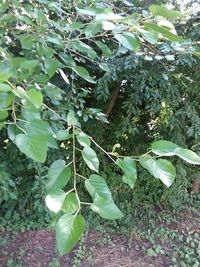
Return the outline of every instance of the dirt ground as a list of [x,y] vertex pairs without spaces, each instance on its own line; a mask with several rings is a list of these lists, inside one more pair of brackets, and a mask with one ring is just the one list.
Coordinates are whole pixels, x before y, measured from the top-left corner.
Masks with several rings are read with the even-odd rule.
[[[186,210],[173,215],[176,220],[169,220],[172,216],[170,212],[164,211],[154,219],[152,227],[150,228],[150,221],[146,220],[146,225],[142,223],[143,233],[149,235],[149,237],[143,237],[134,232],[133,235],[128,236],[112,231],[108,233],[107,228],[102,232],[95,230],[89,230],[81,242],[67,255],[59,258],[56,253],[55,238],[54,232],[47,230],[33,230],[22,233],[0,232],[0,267],[146,267],[193,266],[200,266],[200,219],[199,212],[191,213]],[[173,264],[173,257],[176,257],[176,263]]]
[[[131,250],[128,246],[128,239],[119,235],[113,235],[109,240],[109,244],[102,234],[95,231],[88,232],[84,243],[86,244],[85,252],[81,260],[80,267],[118,267],[122,266],[127,267],[138,267],[159,266],[154,262],[140,252],[139,240],[133,240],[132,246]],[[45,230],[38,230],[36,231],[30,231],[23,233],[15,234],[17,235],[1,233],[3,240],[9,240],[9,243],[2,248],[9,253],[6,255],[0,255],[0,267],[6,267],[8,260],[12,257],[14,266],[15,263],[25,267],[48,267],[57,256],[55,246],[55,237],[53,232]],[[78,248],[75,248],[73,252],[58,259],[60,263],[61,267],[72,267],[73,265],[72,260]],[[20,251],[24,250],[21,258],[19,257]]]

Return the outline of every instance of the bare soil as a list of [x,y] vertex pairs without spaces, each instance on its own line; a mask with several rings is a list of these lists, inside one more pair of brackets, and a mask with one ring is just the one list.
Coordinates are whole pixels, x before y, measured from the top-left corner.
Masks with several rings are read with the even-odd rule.
[[[140,252],[140,247],[139,243],[142,241],[136,239],[132,241],[131,250],[127,238],[116,234],[110,237],[110,244],[105,244],[103,234],[93,230],[92,230],[87,233],[85,241],[86,248],[86,252],[82,260],[81,267],[122,267],[142,267],[159,266],[156,262],[151,260],[151,258],[146,256]],[[48,267],[53,258],[57,257],[55,245],[55,236],[53,232],[46,230],[38,230],[36,231],[27,231],[24,233],[13,234],[9,233],[0,233],[1,237],[9,241],[3,248],[2,252],[7,251],[7,255],[0,255],[0,267],[8,267],[7,263],[10,258],[19,263],[19,258],[20,250],[23,250],[23,257],[21,257],[20,262],[21,266],[26,267]],[[61,267],[73,267],[73,260],[77,247],[71,253],[58,259]]]
[[[197,235],[197,251],[193,246],[194,254],[197,253],[195,257],[200,263],[200,251],[198,252],[198,245],[200,247],[198,240],[200,240],[200,212],[192,213],[186,210],[183,210],[174,215],[177,220],[168,222],[159,217],[155,224],[155,229],[161,227],[170,234],[168,239],[165,241],[154,236],[155,243],[164,249],[164,254],[159,254],[155,256],[148,255],[147,251],[151,248],[151,242],[141,238],[134,232],[133,237],[122,234],[116,233],[111,234],[112,231],[105,230],[103,233],[96,230],[89,230],[85,235],[84,242],[80,243],[67,255],[59,258],[56,252],[55,237],[55,233],[46,229],[14,233],[8,232],[0,232],[0,267],[79,267],[163,267],[172,266],[172,255],[174,252],[173,245],[175,244],[178,249],[190,248],[187,242],[189,236],[192,243]],[[183,241],[178,241],[175,239],[170,239],[171,233],[183,236]],[[148,222],[142,226],[144,233],[148,232]],[[169,214],[171,216],[171,211],[162,211],[165,215]],[[194,266],[185,264],[184,266]],[[79,263],[75,262],[78,258]]]

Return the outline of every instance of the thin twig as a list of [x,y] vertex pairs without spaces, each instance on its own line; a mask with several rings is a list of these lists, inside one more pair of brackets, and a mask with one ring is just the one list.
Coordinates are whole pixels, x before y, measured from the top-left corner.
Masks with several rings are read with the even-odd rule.
[[76,174],[76,175],[84,179],[85,180],[89,180],[87,178],[82,175],[81,175],[77,173]]
[[81,201],[80,203],[84,205],[91,205],[93,203],[83,202]]
[[75,215],[76,216],[80,210],[81,208],[80,200],[79,197],[76,186],[76,174],[77,176],[76,169],[76,156],[75,152],[76,154],[75,141],[75,128],[73,125],[73,170],[74,186],[74,191],[75,191],[78,202],[78,209]]
[[110,156],[110,154],[103,149],[99,144],[95,142],[93,138],[89,136],[90,140],[101,150],[115,163],[116,163],[114,159]]

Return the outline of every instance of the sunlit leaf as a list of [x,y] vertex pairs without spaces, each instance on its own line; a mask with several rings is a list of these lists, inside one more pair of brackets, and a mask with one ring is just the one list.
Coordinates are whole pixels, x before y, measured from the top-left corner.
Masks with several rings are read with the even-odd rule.
[[45,200],[46,206],[47,206],[49,210],[53,211],[54,213],[58,213],[61,209],[65,199],[66,195],[66,194],[63,190],[59,189],[58,189],[54,191],[53,191],[46,196]]
[[160,179],[168,188],[172,184],[174,180],[176,175],[176,171],[172,163],[167,160],[163,159],[160,159],[156,160],[151,157],[147,155],[145,156],[141,156],[139,160],[140,160],[140,164],[152,174],[155,178]]
[[84,146],[84,147],[92,145],[91,144],[91,142],[89,137],[84,132],[80,132],[76,137],[80,145]]
[[156,155],[165,156],[172,156],[176,154],[175,150],[179,147],[175,144],[169,141],[164,140],[160,140],[158,141],[153,142],[151,146],[152,150]]
[[40,91],[39,91],[35,89],[32,89],[28,91],[27,90],[26,95],[27,99],[37,108],[40,108],[43,102],[43,97]]
[[135,186],[135,183],[137,179],[137,175],[136,164],[134,160],[129,157],[125,157],[123,160],[119,160],[119,158],[116,163],[124,172],[123,181],[127,184],[132,188]]
[[101,69],[107,72],[110,72],[110,68],[109,68],[108,64],[104,63],[100,63],[99,66]]
[[73,125],[77,125],[78,121],[77,122],[77,118],[75,114],[72,110],[70,110],[67,115],[67,121],[69,126]]
[[179,18],[183,16],[180,12],[170,9],[163,5],[151,5],[149,9],[150,9],[151,13],[155,16],[160,16],[168,18]]
[[135,52],[137,52],[140,46],[140,42],[137,36],[136,35],[131,33],[126,32],[122,34],[115,34],[115,36],[114,36],[119,42],[122,45],[128,49],[133,50]]
[[62,140],[66,140],[70,139],[71,135],[69,134],[68,130],[61,130],[57,132],[56,135],[56,139],[62,141]]
[[79,208],[79,204],[76,194],[74,192],[70,192],[72,193],[67,194],[63,203],[62,207],[62,211],[65,213],[74,213]]
[[0,83],[0,92],[7,92],[12,91],[12,87],[6,84],[2,83]]
[[149,30],[153,30],[161,34],[169,40],[169,41],[174,42],[182,40],[182,37],[175,34],[171,32],[165,28],[154,24],[149,23],[145,23],[145,29]]
[[100,197],[106,198],[110,198],[111,200],[112,196],[110,190],[107,185],[106,181],[100,176],[95,174],[91,175],[90,175],[89,179],[85,181],[85,185],[88,191],[92,198],[94,198],[97,193]]
[[55,160],[51,165],[49,169],[48,176],[49,179],[48,180],[46,184],[46,188],[48,192],[53,191],[56,189],[62,188],[67,185],[71,175],[71,171],[70,167],[66,167],[65,165],[65,161],[63,160]]
[[200,158],[196,153],[191,150],[183,148],[171,142],[163,140],[159,140],[152,143],[152,153],[153,151],[156,155],[165,156],[171,156],[175,155],[189,163],[194,164],[200,164]]
[[200,163],[200,157],[194,152],[188,149],[185,149],[180,147],[175,150],[177,151],[175,151],[177,156],[189,163],[199,165]]
[[30,136],[31,135],[19,134],[16,137],[16,144],[20,151],[21,151],[28,157],[36,161],[43,163],[45,162],[47,154],[47,138],[43,135],[39,134]]
[[82,151],[82,155],[83,159],[88,167],[92,170],[96,171],[98,174],[99,168],[99,161],[95,152],[93,149],[87,146],[88,147],[84,147]]
[[54,74],[55,74],[59,66],[59,64],[58,60],[57,60],[53,58],[51,59],[45,59],[45,62],[44,63],[46,71],[50,79]]
[[69,84],[70,84],[68,77],[66,75],[63,70],[60,69],[59,71],[61,75],[61,76],[66,83]]
[[102,27],[101,24],[98,23],[94,21],[95,22],[92,22],[86,26],[86,29],[85,27],[84,32],[87,37],[90,37],[95,35],[100,31]]
[[81,214],[75,216],[71,214],[64,214],[59,220],[56,226],[56,235],[57,247],[60,255],[62,256],[70,251],[81,237],[85,229],[85,221]]

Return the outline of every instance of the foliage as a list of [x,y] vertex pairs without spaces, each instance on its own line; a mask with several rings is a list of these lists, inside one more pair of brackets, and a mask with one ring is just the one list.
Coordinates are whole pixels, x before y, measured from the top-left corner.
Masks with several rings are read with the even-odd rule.
[[[101,167],[103,153],[115,164],[117,172],[123,172],[123,182],[133,188],[137,180],[137,169],[139,164],[157,179],[161,180],[167,187],[171,186],[175,178],[176,172],[175,168],[169,160],[157,158],[163,156],[176,156],[192,164],[200,164],[200,157],[191,150],[183,148],[187,143],[178,141],[179,145],[163,140],[162,136],[171,137],[163,132],[176,124],[169,121],[175,117],[171,115],[176,108],[181,110],[177,101],[171,102],[175,98],[181,99],[181,108],[186,108],[185,103],[191,96],[177,84],[174,91],[173,81],[183,76],[178,66],[175,70],[173,65],[184,64],[185,57],[189,57],[192,62],[198,62],[192,55],[199,56],[199,48],[189,40],[177,35],[174,24],[183,17],[181,13],[161,5],[151,5],[148,11],[144,10],[141,14],[124,10],[121,14],[104,2],[96,1],[88,1],[86,7],[81,1],[65,3],[42,0],[33,3],[20,3],[16,1],[2,1],[1,6],[1,52],[0,73],[0,126],[3,138],[2,149],[7,155],[10,148],[16,155],[20,155],[28,166],[31,173],[30,177],[37,180],[32,184],[26,183],[23,177],[29,178],[28,173],[22,173],[22,179],[16,178],[17,187],[5,169],[12,163],[9,158],[1,172],[5,177],[2,184],[4,202],[13,201],[19,198],[16,188],[20,185],[41,189],[38,198],[43,198],[43,191],[46,190],[47,194],[45,201],[47,206],[54,216],[58,248],[61,255],[69,251],[81,237],[85,228],[84,218],[79,213],[83,205],[88,205],[104,219],[120,219],[123,215],[115,203],[103,175]],[[108,119],[98,106],[104,107],[104,103],[109,97],[109,88],[120,87],[121,99],[120,111],[116,120],[117,124],[110,127],[118,128],[114,135],[110,134],[107,139],[108,150],[104,148],[82,129],[91,133],[96,125],[103,128]],[[140,139],[145,135],[143,143],[135,149],[136,156],[126,156],[133,152],[132,143],[124,145],[128,138],[136,133]],[[82,201],[81,180],[85,180],[85,187],[92,199],[92,202]],[[108,144],[112,144],[115,136],[119,137],[121,151],[121,155],[115,151],[119,145],[112,149]],[[40,163],[45,163],[50,166],[47,178]],[[193,121],[190,131],[191,136],[192,127],[197,125],[198,116],[194,112]],[[186,111],[188,117],[194,106],[190,105]],[[99,148],[102,154],[98,155],[94,148]],[[163,95],[158,93],[158,88],[163,88]],[[134,109],[130,106],[130,101],[135,101]],[[161,138],[148,146],[154,138]],[[162,73],[156,74],[162,65]],[[40,201],[33,204],[40,207]],[[139,84],[135,91],[133,85]],[[150,68],[154,73],[146,71]],[[13,148],[13,143],[18,149]],[[87,167],[93,172],[88,172]]]

